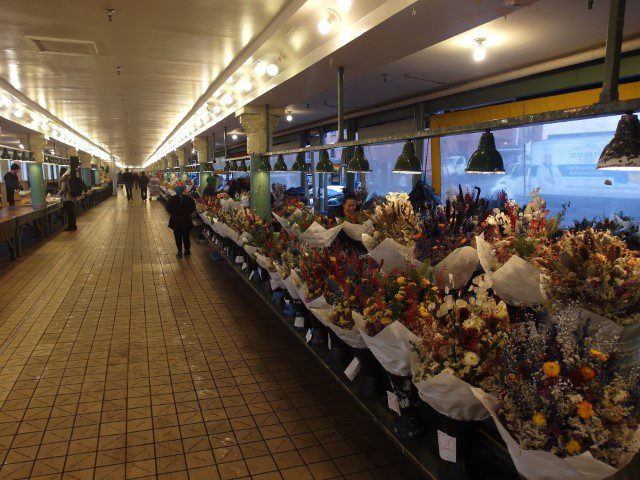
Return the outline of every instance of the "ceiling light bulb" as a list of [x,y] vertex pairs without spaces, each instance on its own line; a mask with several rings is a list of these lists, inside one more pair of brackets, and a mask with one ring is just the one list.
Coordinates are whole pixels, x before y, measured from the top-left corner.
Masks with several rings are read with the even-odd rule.
[[287,121],[290,122],[293,120],[293,117],[291,113],[287,113],[286,118]]
[[323,35],[325,35],[329,34],[332,30],[333,26],[330,18],[326,17],[328,18],[324,18],[319,21],[317,27],[318,27],[318,31]]
[[221,110],[221,107],[219,105],[215,105],[213,108],[213,113],[215,114],[219,114]]
[[18,148],[23,149],[24,149],[24,146],[21,142],[18,146]]
[[262,61],[260,61],[255,65],[254,70],[255,74],[259,77],[261,77],[267,72],[268,68],[267,64]]
[[242,79],[244,80],[241,80],[237,83],[236,88],[240,91],[248,92],[252,90],[253,86],[250,80],[246,79]]
[[21,110],[18,110],[14,111],[14,116],[18,118],[22,118],[24,114],[25,113]]
[[272,63],[267,66],[266,71],[267,74],[272,77],[276,76],[279,72],[279,69],[277,65]]
[[221,99],[221,102],[225,105],[230,105],[233,101],[233,97],[229,94],[225,94]]
[[233,140],[237,140],[238,136],[237,134],[233,134],[232,137]]
[[487,40],[484,38],[476,38],[474,41],[476,42],[476,46],[473,53],[473,57],[474,61],[479,62],[483,61],[486,57],[486,49],[483,43]]

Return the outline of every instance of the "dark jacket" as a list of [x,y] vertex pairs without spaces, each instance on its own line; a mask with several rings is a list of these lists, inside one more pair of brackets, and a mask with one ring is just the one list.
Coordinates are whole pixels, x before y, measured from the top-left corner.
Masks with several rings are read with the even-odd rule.
[[171,214],[168,226],[174,230],[190,230],[193,226],[191,215],[195,212],[196,208],[195,202],[191,197],[184,195],[176,195],[169,199],[166,206],[166,210]]
[[217,193],[216,189],[214,185],[208,185],[204,188],[203,193],[203,197],[215,197]]
[[15,191],[23,189],[18,178],[18,177],[10,172],[7,172],[4,177],[6,191],[9,193]]
[[145,188],[148,186],[150,179],[149,177],[145,175],[141,175],[138,179],[139,186],[144,189]]
[[122,182],[126,184],[133,184],[134,182],[134,177],[132,173],[130,172],[124,172],[122,175]]

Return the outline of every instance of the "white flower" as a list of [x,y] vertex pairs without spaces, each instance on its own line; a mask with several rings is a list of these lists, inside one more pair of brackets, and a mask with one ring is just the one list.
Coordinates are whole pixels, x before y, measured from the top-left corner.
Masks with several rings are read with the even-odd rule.
[[569,399],[572,404],[577,404],[581,402],[583,398],[580,394],[576,394],[572,395],[569,395]]
[[449,367],[447,367],[443,369],[441,373],[446,373],[451,375],[455,375],[454,370]]
[[627,399],[628,395],[627,391],[619,390],[614,394],[613,398],[614,402],[619,403],[621,403]]
[[465,366],[475,366],[479,363],[480,359],[478,355],[477,354],[473,352],[467,351],[464,355],[462,362]]

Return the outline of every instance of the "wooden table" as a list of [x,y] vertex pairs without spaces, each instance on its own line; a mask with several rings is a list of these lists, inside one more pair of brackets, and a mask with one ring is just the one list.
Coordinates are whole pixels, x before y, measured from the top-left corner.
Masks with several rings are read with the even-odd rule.
[[47,228],[48,206],[39,206],[35,207],[27,206],[22,206],[18,207],[7,207],[0,209],[0,221],[13,220],[15,225],[14,230],[14,255],[12,257],[21,255],[21,239],[23,230],[26,225],[30,225],[41,240],[44,239],[48,229]]
[[16,255],[15,236],[15,220],[12,218],[0,218],[0,242],[5,242],[8,244],[11,260],[15,259]]

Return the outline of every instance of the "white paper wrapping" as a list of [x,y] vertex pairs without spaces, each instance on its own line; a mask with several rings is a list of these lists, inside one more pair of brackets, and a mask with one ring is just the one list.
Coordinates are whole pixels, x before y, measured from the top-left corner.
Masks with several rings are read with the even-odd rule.
[[[448,373],[441,373],[423,381],[413,382],[419,392],[420,398],[441,414],[459,421],[478,421],[487,418],[489,414],[485,407],[476,397],[472,391],[472,386],[468,383]],[[418,357],[414,353],[412,357]]]
[[341,222],[342,229],[348,237],[356,241],[362,241],[363,234],[369,234],[373,228],[373,224],[371,220],[367,220],[362,224],[356,224],[345,221]]
[[498,266],[497,259],[492,245],[484,240],[484,234],[475,237],[477,251],[477,255],[480,263],[485,272],[492,272],[496,270]]
[[362,337],[360,331],[356,326],[351,330],[345,330],[330,322],[329,317],[331,316],[333,309],[324,309],[310,308],[310,310],[315,317],[324,325],[331,330],[343,341],[351,347],[361,349],[368,348]]
[[305,232],[299,234],[300,240],[309,245],[315,247],[322,248],[330,246],[339,233],[342,227],[340,225],[327,229],[314,221]]
[[323,295],[310,301],[306,301],[309,297],[308,291],[308,287],[304,283],[298,288],[298,292],[302,300],[309,309],[331,309],[334,307],[328,303]]
[[452,252],[434,267],[435,278],[435,282],[438,287],[442,289],[448,288],[453,289],[459,289],[465,287],[473,275],[477,267],[479,261],[476,249],[467,246],[456,249]]
[[256,258],[256,254],[259,252],[259,248],[254,246],[245,244],[244,246],[244,250],[253,258],[255,259]]
[[256,255],[256,263],[261,267],[267,270],[268,270],[273,266],[272,262],[270,258],[265,256],[258,253]]
[[293,280],[290,276],[282,280],[285,288],[286,288],[290,295],[294,300],[300,300],[300,296],[297,288],[293,282]]
[[283,217],[273,212],[272,213],[272,214],[274,217],[283,228],[288,228],[289,224],[289,221]]
[[[387,271],[404,267],[408,262],[417,266],[420,264],[413,256],[413,247],[406,247],[391,239],[387,238],[379,244],[376,247],[369,251],[369,255],[379,264],[382,264],[382,268]],[[367,238],[368,234],[362,234],[363,241]]]
[[543,303],[545,299],[541,283],[541,272],[528,262],[514,254],[509,260],[492,274],[493,284],[492,288],[501,300],[510,305],[516,306],[527,307],[539,305]]
[[633,451],[624,456],[618,469],[597,460],[588,452],[576,456],[561,458],[548,451],[522,449],[501,423],[495,412],[494,403],[495,399],[479,388],[472,388],[472,392],[485,407],[492,417],[501,436],[519,473],[528,480],[602,480],[613,475],[631,461],[640,444],[640,429],[636,430],[635,437],[635,445]]
[[270,286],[273,291],[277,288],[281,288],[286,289],[286,285],[285,285],[283,280],[278,272],[269,271],[270,281]]
[[598,333],[602,338],[611,339],[617,339],[617,346],[626,364],[637,364],[640,360],[640,323],[623,326],[616,323],[609,319],[598,314],[584,309],[579,309],[584,318],[590,320],[589,329],[589,335],[595,337]]
[[366,332],[364,316],[356,312],[352,312],[352,316],[357,327],[361,334],[363,340],[369,349],[386,371],[394,375],[403,376],[409,376],[411,373],[411,344],[419,342],[419,338],[398,321],[395,321],[386,327],[380,332],[373,336],[369,336]]

